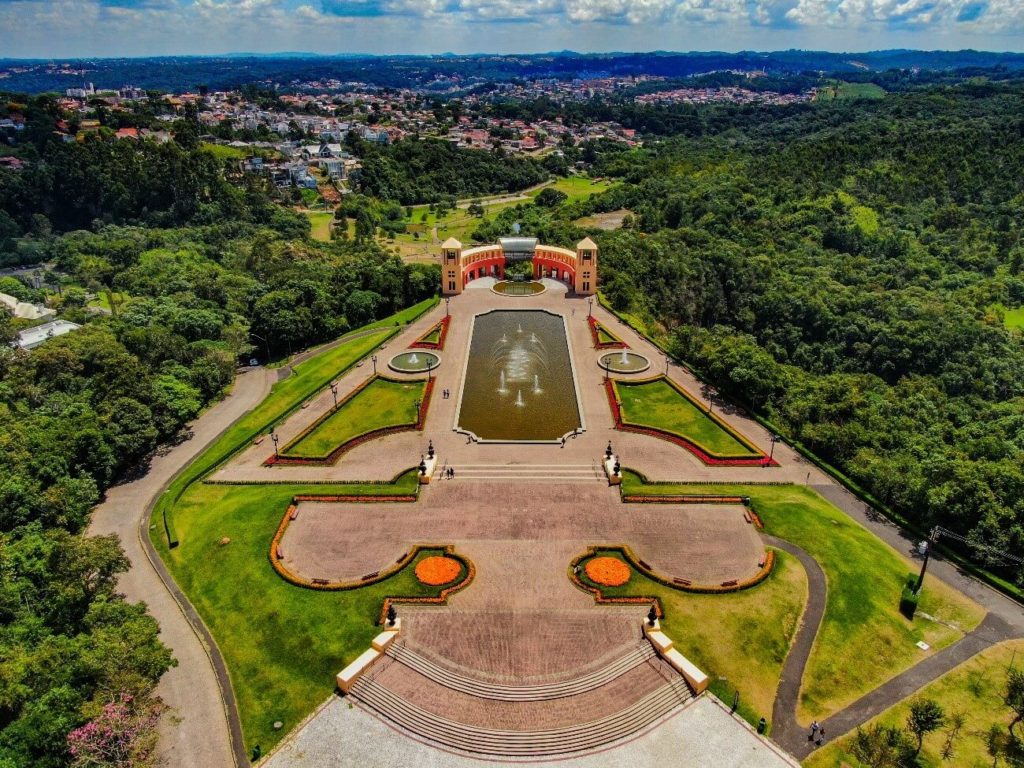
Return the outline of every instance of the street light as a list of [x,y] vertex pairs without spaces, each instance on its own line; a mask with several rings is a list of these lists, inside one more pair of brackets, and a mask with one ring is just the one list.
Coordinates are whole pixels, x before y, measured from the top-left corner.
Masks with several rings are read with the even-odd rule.
[[264,342],[266,350],[267,358],[265,364],[270,362],[270,354],[269,341],[265,338],[261,336],[250,331],[250,336],[251,336]]
[[670,361],[669,357],[666,353],[665,358],[665,375],[667,376],[669,372],[669,369]]
[[594,297],[590,297],[588,300],[588,318],[592,316],[593,298]]
[[446,297],[445,299],[446,311],[446,317],[448,317],[449,313],[450,297]]
[[271,436],[272,441],[274,445],[275,459],[279,457],[279,453],[278,448],[279,438],[276,431],[272,431]]
[[421,402],[419,399],[414,401],[414,407],[416,416],[416,420],[417,424],[419,423]]
[[773,460],[773,456],[776,443],[781,442],[783,438],[777,434],[772,434],[770,439],[771,441],[770,453],[768,459],[769,463]]
[[717,393],[714,388],[708,388],[708,394],[709,406],[708,411],[709,413],[713,412],[714,400]]
[[337,410],[338,404],[337,397],[338,389],[338,385],[337,381],[332,381],[329,386],[331,390],[334,402],[334,410]]
[[376,363],[377,365],[377,355],[372,355],[371,359],[373,366],[373,372],[375,376],[377,372]]

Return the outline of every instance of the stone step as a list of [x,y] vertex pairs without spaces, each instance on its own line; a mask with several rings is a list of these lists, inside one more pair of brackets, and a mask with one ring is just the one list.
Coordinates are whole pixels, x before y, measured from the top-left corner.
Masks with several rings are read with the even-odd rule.
[[692,692],[681,679],[672,680],[628,707],[600,719],[552,730],[513,731],[486,729],[449,720],[411,704],[373,680],[362,678],[355,685],[351,692],[357,699],[400,728],[429,741],[470,753],[508,757],[538,757],[587,751],[621,740],[647,728],[669,715],[692,698]]
[[[605,478],[599,465],[521,465],[515,464],[493,465],[466,465],[460,464],[455,466],[456,472],[455,480],[526,480],[532,482],[556,481],[563,482],[591,482]],[[439,466],[434,475],[437,479],[442,479],[447,466]]]
[[650,642],[642,641],[634,650],[584,676],[555,683],[517,686],[491,683],[467,676],[441,666],[411,649],[404,643],[392,645],[387,652],[391,657],[441,685],[476,697],[506,701],[536,701],[569,697],[604,685],[636,666],[641,665],[656,654]]

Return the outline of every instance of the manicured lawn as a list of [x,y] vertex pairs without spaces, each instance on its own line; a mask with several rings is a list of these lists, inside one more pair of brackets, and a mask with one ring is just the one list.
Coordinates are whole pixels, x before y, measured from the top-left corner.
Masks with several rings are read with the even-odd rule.
[[702,409],[663,378],[659,378],[637,383],[616,381],[615,386],[622,408],[623,420],[633,425],[651,427],[667,431],[692,441],[713,457],[756,457],[762,455],[725,429]]
[[118,310],[126,304],[131,298],[126,292],[117,292],[106,290],[101,290],[96,296],[96,298],[89,302],[88,306],[95,307],[99,307],[112,312]]
[[[369,646],[384,596],[437,594],[437,590],[421,586],[412,574],[416,561],[386,581],[363,588],[340,592],[323,592],[291,586],[276,574],[267,558],[270,542],[291,498],[297,494],[368,494],[415,493],[417,486],[416,470],[409,471],[394,485],[258,485],[250,486],[193,484],[174,508],[182,543],[172,551],[161,545],[161,553],[170,570],[215,637],[229,669],[249,752],[257,743],[265,753],[334,690],[334,675]],[[279,732],[272,727],[278,719],[285,725]],[[232,539],[229,545],[218,544],[223,536]]]
[[[961,768],[990,768],[994,762],[987,752],[985,736],[993,723],[1005,729],[1011,719],[1002,698],[1007,669],[1014,663],[1018,668],[1024,659],[1024,641],[1018,640],[998,645],[979,654],[927,686],[908,700],[895,706],[868,723],[905,728],[910,702],[919,698],[929,698],[940,703],[948,715],[960,711],[966,718],[960,737],[953,744],[954,753],[951,761],[944,761],[940,755],[946,739],[945,728],[926,737],[918,765],[922,768],[936,768],[953,764]],[[851,734],[815,752],[802,764],[807,768],[841,768],[845,765],[856,766],[860,765],[848,750],[853,738]]]
[[435,326],[432,330],[421,338],[420,341],[424,343],[436,344],[440,344],[441,330],[440,326]]
[[246,443],[278,421],[361,359],[367,356],[404,326],[436,306],[438,299],[433,297],[365,327],[359,331],[377,330],[381,332],[349,340],[322,352],[295,366],[290,377],[276,383],[266,399],[226,431],[221,437],[202,452],[171,484],[156,506],[153,518],[160,525],[166,512],[172,538],[175,531],[173,521],[173,509],[176,499],[189,484],[206,474]]
[[662,626],[679,651],[710,676],[712,691],[728,704],[732,703],[735,690],[740,692],[739,713],[753,725],[763,716],[770,721],[773,703],[784,660],[801,615],[807,592],[806,577],[798,561],[784,552],[776,551],[776,563],[772,573],[764,582],[748,590],[725,594],[689,594],[660,584],[635,571],[627,584],[618,588],[602,588],[606,596],[638,595],[656,597],[660,600],[664,611]]
[[1007,328],[1014,329],[1024,329],[1024,307],[1014,309],[1004,309],[1004,323]]
[[613,343],[618,343],[622,341],[606,329],[604,325],[598,323],[596,327],[598,342],[602,344]]
[[372,380],[370,384],[342,404],[311,431],[283,449],[281,455],[308,458],[325,458],[340,446],[355,438],[378,429],[395,426],[415,424],[417,419],[417,402],[422,401],[426,388],[426,381],[397,381],[379,377]]
[[[906,574],[917,567],[808,487],[794,485],[646,484],[632,471],[624,471],[623,494],[721,494],[749,496],[768,533],[800,546],[819,562],[829,583],[825,615],[805,672],[798,716],[802,723],[827,717],[925,657],[914,643],[924,639],[935,651],[949,645],[980,623],[985,611],[965,596],[933,578],[926,581],[917,618],[909,622],[897,611],[900,593]],[[922,612],[938,618],[942,623],[925,619]],[[871,660],[867,663],[849,663],[853,660]]]
[[329,242],[331,237],[331,223],[334,217],[333,213],[329,212],[322,212],[306,211],[305,214],[310,220],[311,226],[311,237],[315,240],[322,242]]

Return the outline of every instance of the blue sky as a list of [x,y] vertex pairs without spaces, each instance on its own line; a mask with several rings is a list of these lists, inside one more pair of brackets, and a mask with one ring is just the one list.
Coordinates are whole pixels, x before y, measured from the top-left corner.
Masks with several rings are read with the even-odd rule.
[[1024,0],[0,0],[0,56],[45,57],[199,54],[238,52],[310,51],[328,53],[536,52],[569,49],[581,51],[680,50],[771,50],[794,48],[846,51],[878,50],[883,48],[1024,50]]

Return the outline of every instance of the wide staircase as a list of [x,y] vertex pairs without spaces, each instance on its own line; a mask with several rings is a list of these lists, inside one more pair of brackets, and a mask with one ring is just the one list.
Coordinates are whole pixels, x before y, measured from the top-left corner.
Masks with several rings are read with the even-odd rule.
[[354,685],[350,694],[389,722],[414,736],[443,747],[480,756],[527,759],[583,752],[618,742],[641,733],[681,708],[694,696],[682,678],[656,655],[645,639],[616,659],[573,678],[527,685],[514,685],[484,679],[468,670],[440,664],[402,642],[394,644],[373,670]]
[[[596,463],[592,464],[548,465],[530,464],[505,464],[487,465],[483,464],[455,465],[456,473],[455,480],[466,481],[513,481],[571,483],[575,482],[588,483],[606,480],[601,467]],[[433,479],[439,481],[444,480],[447,465],[437,467]]]

